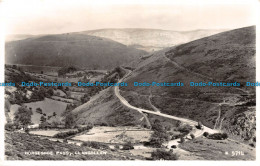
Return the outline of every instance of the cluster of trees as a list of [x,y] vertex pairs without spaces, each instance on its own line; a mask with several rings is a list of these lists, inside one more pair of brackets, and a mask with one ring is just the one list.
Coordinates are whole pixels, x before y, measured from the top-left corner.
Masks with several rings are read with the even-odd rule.
[[99,149],[109,149],[109,146],[106,144],[99,142],[91,141],[87,141],[89,142],[83,142],[81,146],[92,147],[90,148]]
[[28,132],[28,125],[32,124],[31,117],[33,114],[32,109],[27,107],[28,106],[22,106],[20,107],[19,107],[17,111],[14,114],[14,119],[13,123],[7,123],[5,126],[5,130],[12,131],[16,129],[21,129],[21,128]]
[[111,72],[114,73],[118,73],[119,77],[119,78],[123,78],[123,77],[126,73],[121,67],[117,67]]
[[[7,76],[9,76],[7,82],[13,82],[17,84],[21,84],[21,82],[27,82],[32,81],[32,77],[24,72],[25,71],[22,71],[20,67],[18,67],[15,65],[11,66],[13,67],[5,67],[10,69],[9,70],[13,71],[12,72],[10,75]],[[17,71],[20,73],[15,72]]]
[[[13,104],[17,104],[19,105],[23,103],[27,103],[32,102],[44,100],[45,97],[49,97],[53,95],[54,93],[53,88],[51,87],[46,88],[42,87],[37,87],[31,88],[33,87],[28,88],[17,86],[18,90],[13,93],[13,97],[10,100],[11,103]],[[32,93],[30,98],[27,97],[27,92],[29,89]]]
[[89,94],[84,94],[84,96],[82,96],[80,100],[82,104],[83,104],[89,101],[90,99],[90,98]]
[[74,114],[70,113],[66,115],[65,118],[65,128],[74,128],[76,124],[75,122],[75,118],[76,118]]
[[[56,117],[57,113],[56,115],[56,112],[53,112],[53,114],[49,116],[46,115],[48,114],[44,113],[43,112],[41,108],[37,108],[36,111],[37,113],[42,114],[41,119],[40,117],[41,124],[46,122],[46,121],[51,119],[52,117]],[[47,118],[45,117],[47,116]]]
[[65,66],[67,67],[62,67],[62,68],[58,70],[58,76],[63,76],[68,73],[74,72],[78,70],[75,66]]
[[162,147],[163,143],[170,140],[170,134],[168,133],[167,132],[164,128],[161,123],[157,118],[152,125],[152,130],[154,131],[151,137],[150,136],[149,144],[150,146],[158,148]]
[[122,148],[122,150],[130,150],[134,149],[134,147],[132,143],[130,142],[128,142],[124,144]]
[[210,139],[219,140],[224,140],[228,138],[228,134],[226,133],[221,133],[207,134],[206,131],[203,135],[208,138]]
[[[185,141],[184,136],[191,132],[192,128],[191,126],[187,125],[180,125],[177,129],[173,129],[180,132],[180,134],[176,135],[172,132],[171,131],[171,127],[169,126],[164,127],[161,122],[157,119],[153,122],[152,126],[152,130],[154,131],[150,138],[149,142],[146,142],[145,145],[151,146],[153,147],[160,148],[162,147],[164,142],[168,142],[167,141],[176,139],[180,138],[180,141],[181,143]],[[192,134],[191,133],[191,138],[193,139],[196,137]]]
[[14,122],[18,124],[23,128],[27,128],[28,125],[32,123],[31,121],[31,117],[33,114],[32,110],[30,107],[28,110],[27,106],[21,106],[21,108],[20,106],[16,112],[15,111],[14,118]]
[[63,139],[68,137],[71,136],[75,135],[84,131],[88,131],[94,127],[92,126],[85,126],[87,127],[82,127],[75,130],[73,130],[65,132],[58,133],[53,136],[55,138],[59,138]]
[[167,151],[163,149],[158,149],[154,151],[151,153],[151,156],[152,160],[178,160],[179,156],[176,154],[171,152],[173,151],[169,150],[171,151]]

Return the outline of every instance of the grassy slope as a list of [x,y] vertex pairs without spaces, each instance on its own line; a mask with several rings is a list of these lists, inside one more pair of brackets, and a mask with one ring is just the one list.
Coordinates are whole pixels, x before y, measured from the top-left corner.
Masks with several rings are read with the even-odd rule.
[[109,69],[119,65],[130,61],[142,55],[146,54],[146,52],[132,48],[126,46],[108,39],[86,35],[68,34],[63,34],[59,35],[50,35],[11,42],[6,43],[6,63],[12,63],[23,64],[56,66],[72,65],[83,66],[89,68]]
[[185,44],[176,47],[176,48],[171,50],[166,53],[167,57],[181,65],[190,70],[207,76],[213,78],[218,81],[242,82],[249,81],[255,81],[255,27],[249,27],[222,33],[208,37]]
[[[4,135],[6,136],[5,143],[5,153],[7,160],[129,160],[137,158],[142,159],[139,157],[130,156],[130,154],[126,152],[120,152],[108,150],[100,150],[94,149],[87,147],[82,147],[75,145],[70,144],[51,141],[47,139],[41,139],[36,136],[29,135],[22,133],[16,133],[18,132],[10,133],[8,132]],[[61,154],[55,155],[26,155],[25,152],[50,152],[51,150],[54,154],[57,152],[66,152],[66,151],[71,153],[80,152],[94,151],[95,152],[105,151],[108,153],[105,155],[59,155]]]
[[72,113],[76,115],[76,123],[79,124],[86,124],[90,122],[90,123],[97,124],[106,123],[109,125],[121,126],[122,125],[141,125],[145,122],[139,120],[142,118],[142,115],[137,113],[133,110],[131,110],[122,106],[120,102],[114,95],[114,89],[112,88],[107,88],[91,98],[88,102],[72,110]]
[[[182,82],[186,85],[183,87],[152,87],[151,91],[153,95],[152,101],[155,106],[165,113],[179,116],[201,121],[209,127],[213,127],[218,116],[219,110],[221,110],[221,119],[224,118],[222,128],[233,134],[242,136],[243,139],[251,138],[251,130],[254,130],[255,122],[254,116],[255,110],[251,109],[247,106],[234,106],[240,102],[246,102],[254,99],[255,88],[250,88],[241,86],[240,88],[226,87],[190,87],[189,82],[211,81],[211,78],[216,81],[231,82],[236,81],[238,82],[255,81],[255,27],[248,27],[222,33],[185,44],[157,52],[150,57],[139,64],[127,81],[130,86],[119,88],[125,91],[134,91],[142,95],[149,95],[148,87],[135,87],[131,85],[136,81],[141,82]],[[220,108],[219,103],[225,101],[231,103],[225,108]],[[253,96],[247,97],[241,95],[247,92]],[[243,114],[250,114],[251,117],[241,118]],[[180,65],[175,65],[175,61]],[[201,74],[206,77],[200,77]],[[246,126],[245,123],[251,123]],[[244,125],[246,129],[242,129]],[[194,75],[194,72],[199,73]],[[237,116],[241,119],[236,119]]]

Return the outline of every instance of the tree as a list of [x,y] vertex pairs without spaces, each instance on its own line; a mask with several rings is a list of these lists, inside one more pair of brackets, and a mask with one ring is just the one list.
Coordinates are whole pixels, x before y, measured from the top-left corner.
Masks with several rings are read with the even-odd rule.
[[23,127],[23,128],[27,128],[28,125],[31,124],[31,117],[33,113],[32,114],[32,110],[29,109],[24,107],[25,106],[21,106],[21,108],[20,106],[16,112],[15,111],[14,119],[15,123],[17,123]]
[[52,88],[49,88],[47,91],[47,93],[51,96],[55,95],[54,94],[54,92]]
[[41,123],[42,123],[46,122],[46,118],[42,115],[40,119]]
[[69,91],[69,87],[65,87],[65,91]]
[[163,143],[170,140],[170,134],[165,131],[160,121],[161,120],[156,119],[152,125],[152,130],[153,128],[154,132],[150,138],[149,143],[151,146],[159,148],[162,147]]
[[209,135],[209,133],[208,132],[204,132],[203,135],[204,137],[208,137]]
[[134,147],[131,142],[127,142],[129,143],[124,144],[122,150],[129,150],[134,149]]
[[195,136],[194,134],[190,134],[192,140],[193,138],[194,140]]
[[56,115],[56,112],[53,112],[53,117],[56,117],[57,113]]
[[153,124],[152,127],[153,130],[156,131],[160,132],[164,131],[163,127],[161,123],[158,119],[156,119]]
[[75,124],[75,120],[74,122],[75,118],[74,120],[74,115],[70,113],[66,115],[65,120],[65,127],[68,128],[73,128]]
[[228,138],[228,134],[227,133],[223,133],[222,136],[223,139],[227,139]]
[[180,139],[180,143],[186,142],[185,141],[184,137],[181,137]]
[[201,122],[198,122],[198,125],[195,127],[198,129],[202,129],[202,125]]
[[40,108],[36,108],[36,112],[40,114],[42,114],[42,109]]
[[45,96],[45,89],[41,87],[38,91],[37,94],[38,92],[38,96],[40,100],[44,100]]
[[66,91],[67,98],[71,97],[71,92],[70,91]]

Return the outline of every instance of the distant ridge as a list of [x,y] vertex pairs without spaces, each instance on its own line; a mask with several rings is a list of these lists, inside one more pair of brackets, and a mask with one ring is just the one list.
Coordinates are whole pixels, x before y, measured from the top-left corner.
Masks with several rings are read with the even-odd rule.
[[131,28],[126,28],[122,29],[102,29],[85,31],[79,32],[74,32],[77,34],[84,34],[101,37],[108,38],[112,40],[116,41],[129,46],[133,46],[135,48],[144,50],[150,52],[156,51],[164,48],[169,47],[176,45],[181,44],[197,39],[208,36],[225,31],[227,31],[223,29],[219,30],[207,30],[181,31],[175,31],[167,30],[153,29]]

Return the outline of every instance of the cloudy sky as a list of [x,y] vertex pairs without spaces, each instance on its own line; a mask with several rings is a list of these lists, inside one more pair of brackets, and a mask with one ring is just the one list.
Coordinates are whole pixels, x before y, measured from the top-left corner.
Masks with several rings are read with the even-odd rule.
[[200,29],[230,29],[248,26],[255,24],[255,11],[253,3],[238,2],[238,0],[227,3],[228,1],[229,0],[221,1],[226,3],[215,3],[210,0],[205,5],[205,0],[196,0],[196,4],[194,1],[186,1],[182,4],[178,1],[164,1],[144,0],[140,2],[135,0],[122,2],[117,0],[105,1],[97,0],[93,1],[87,0],[32,0],[2,0],[2,8],[3,6],[2,14],[6,21],[6,34],[42,34],[63,33],[96,29],[109,28],[147,28],[171,30],[182,31]]

